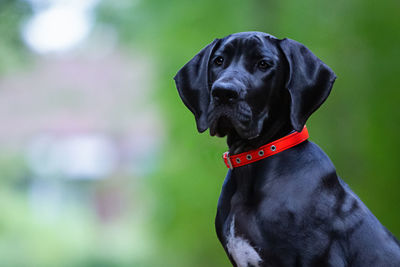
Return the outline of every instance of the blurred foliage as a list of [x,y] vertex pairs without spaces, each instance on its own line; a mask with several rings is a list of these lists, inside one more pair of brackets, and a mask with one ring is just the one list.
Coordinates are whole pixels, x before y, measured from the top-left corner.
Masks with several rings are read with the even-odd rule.
[[[172,0],[168,1],[150,0],[143,1],[123,0],[118,1],[102,0],[97,10],[97,23],[112,26],[118,33],[121,43],[127,49],[144,51],[153,55],[157,63],[154,100],[161,104],[168,133],[159,171],[147,179],[146,188],[132,189],[141,201],[152,202],[151,219],[148,228],[155,240],[143,240],[143,248],[151,244],[148,254],[127,256],[133,249],[120,240],[101,245],[89,222],[94,219],[82,211],[65,211],[63,229],[49,229],[35,223],[23,194],[2,189],[0,193],[0,257],[2,266],[37,266],[192,266],[230,266],[215,234],[214,221],[218,197],[226,170],[221,160],[221,153],[226,150],[225,140],[197,134],[193,116],[181,102],[172,79],[176,72],[203,47],[214,39],[235,32],[254,30],[268,32],[280,38],[288,37],[303,43],[334,70],[338,77],[331,95],[326,102],[311,118],[308,123],[311,139],[322,147],[335,163],[339,173],[387,228],[400,238],[400,203],[398,194],[400,166],[398,162],[400,119],[398,108],[400,93],[398,86],[400,52],[398,46],[400,39],[398,13],[400,6],[397,0],[371,1],[284,0],[262,1],[216,0],[194,1]],[[23,21],[31,12],[25,1],[0,0],[0,74],[23,62],[27,55],[22,45],[19,32]],[[12,183],[14,189],[24,183],[24,166],[16,156],[6,160],[0,159],[1,184]],[[134,218],[128,218],[125,224],[99,230],[107,236],[139,236],[142,229],[138,229]],[[68,227],[68,240],[60,240],[61,234]]]
[[20,30],[24,20],[32,13],[30,6],[27,1],[19,0],[1,0],[0,3],[0,75],[4,72],[23,66],[26,60],[27,53],[20,36]]

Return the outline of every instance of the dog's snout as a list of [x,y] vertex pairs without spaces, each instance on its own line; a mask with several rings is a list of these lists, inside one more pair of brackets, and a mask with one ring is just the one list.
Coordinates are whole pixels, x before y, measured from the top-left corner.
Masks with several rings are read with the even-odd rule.
[[212,89],[211,94],[214,100],[221,103],[232,103],[236,101],[238,99],[239,95],[238,91],[233,85],[226,83],[217,83],[212,86]]

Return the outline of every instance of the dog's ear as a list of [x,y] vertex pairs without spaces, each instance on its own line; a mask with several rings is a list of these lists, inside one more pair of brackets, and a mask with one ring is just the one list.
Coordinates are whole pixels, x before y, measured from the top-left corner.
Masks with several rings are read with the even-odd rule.
[[196,121],[198,132],[204,132],[208,127],[207,114],[210,98],[209,92],[208,71],[208,67],[211,55],[219,39],[215,39],[212,43],[208,45],[204,48],[193,58],[180,69],[174,78],[180,97],[189,110],[194,114]]
[[289,70],[287,76],[286,87],[289,92],[291,98],[290,117],[293,128],[297,131],[301,131],[310,115],[325,101],[329,94],[336,78],[335,73],[306,47],[300,43],[286,38],[280,41],[280,46],[287,60],[289,66]]

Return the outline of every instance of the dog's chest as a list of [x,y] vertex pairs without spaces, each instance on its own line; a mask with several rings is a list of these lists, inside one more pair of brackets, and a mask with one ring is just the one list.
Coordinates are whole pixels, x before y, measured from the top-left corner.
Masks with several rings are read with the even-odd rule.
[[232,220],[228,223],[229,227],[225,233],[226,237],[226,247],[228,252],[235,262],[238,267],[246,267],[250,266],[259,267],[262,261],[260,256],[255,247],[251,246],[250,242],[243,237],[239,236],[235,228],[235,216],[232,216]]

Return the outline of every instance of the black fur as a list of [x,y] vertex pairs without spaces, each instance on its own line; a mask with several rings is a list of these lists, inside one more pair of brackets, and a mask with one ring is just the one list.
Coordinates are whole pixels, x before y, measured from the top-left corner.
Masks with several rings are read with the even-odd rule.
[[[396,238],[381,224],[361,201],[337,175],[334,166],[326,154],[314,143],[306,141],[294,147],[260,161],[228,171],[219,200],[216,221],[216,232],[233,265],[238,266],[227,248],[229,232],[233,217],[235,218],[235,235],[241,237],[254,247],[261,258],[260,266],[400,266],[400,245]],[[290,39],[281,40],[267,34],[258,32],[235,33],[222,39],[217,39],[205,48],[182,68],[174,78],[180,95],[187,107],[194,113],[199,132],[210,128],[210,135],[226,136],[230,153],[235,154],[255,148],[284,136],[293,130],[301,130],[308,118],[327,98],[336,77],[332,70],[303,45]]]

